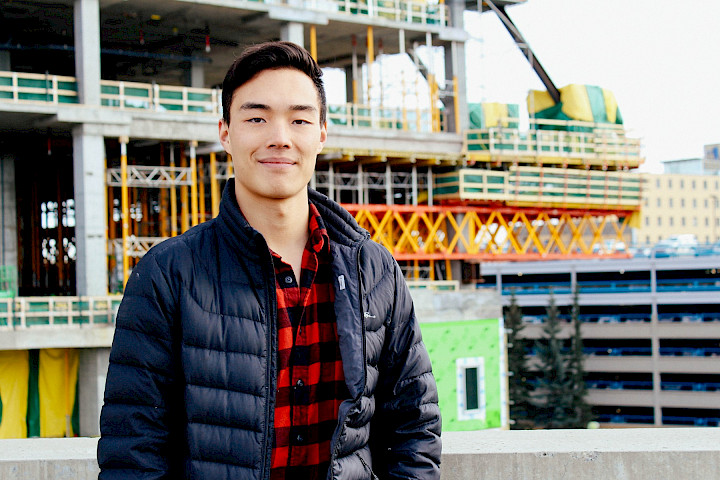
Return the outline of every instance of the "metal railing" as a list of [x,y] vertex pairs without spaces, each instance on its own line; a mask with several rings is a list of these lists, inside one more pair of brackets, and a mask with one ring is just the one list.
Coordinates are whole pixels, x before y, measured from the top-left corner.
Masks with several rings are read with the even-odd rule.
[[511,166],[509,171],[486,170],[474,168],[466,168],[445,174],[436,175],[434,195],[439,199],[453,199],[487,201],[503,201],[510,205],[530,205],[575,206],[613,208],[636,210],[640,208],[642,201],[642,180],[640,176],[619,172],[558,168]]
[[[312,10],[325,12],[344,13],[354,16],[359,15],[405,23],[446,26],[448,22],[448,13],[446,5],[442,3],[418,0],[305,0],[302,7]],[[266,2],[270,4],[279,2]]]
[[456,280],[437,280],[433,281],[429,280],[407,280],[406,283],[410,289],[427,289],[437,291],[456,291],[460,290],[460,282]]
[[[528,130],[523,132],[518,128],[503,126],[469,130],[465,132],[463,151],[471,158],[493,157],[498,158],[503,156],[525,158],[549,157],[582,160],[587,162],[603,164],[615,162],[626,162],[632,165],[640,161],[641,147],[640,139],[628,138],[622,125],[592,123],[588,122],[541,119],[530,119]],[[503,119],[499,124],[518,125],[519,119]]]
[[[101,80],[101,107],[124,111],[145,111],[192,115],[205,115],[217,117],[222,116],[221,90],[217,89],[184,87],[147,83]],[[328,119],[331,125],[362,129],[366,128],[388,130],[419,132],[433,132],[432,113],[430,109],[404,109],[400,107],[385,107],[348,103],[328,106]],[[0,71],[0,102],[9,102],[17,104],[27,104],[78,105],[77,80],[73,77]],[[440,119],[440,131],[447,131],[446,118],[441,112]]]
[[[168,239],[168,237],[142,237],[131,235],[128,238],[127,253],[128,257],[135,258],[142,258],[151,248]],[[117,239],[108,240],[108,254],[113,254],[118,253],[122,256],[123,248],[123,241],[122,237]]]
[[29,104],[78,104],[77,80],[73,77],[45,74],[38,74],[0,71],[0,101],[7,102]]
[[[399,107],[385,107],[362,104],[344,103],[346,104],[328,106],[328,121],[330,125],[354,128],[368,128],[388,130],[419,132],[433,132],[432,113],[430,109],[411,109]],[[447,131],[446,118],[441,113],[440,131]]]
[[0,330],[14,330],[47,326],[56,327],[105,326],[114,324],[118,308],[123,296],[118,296],[80,297],[28,297],[0,298]]

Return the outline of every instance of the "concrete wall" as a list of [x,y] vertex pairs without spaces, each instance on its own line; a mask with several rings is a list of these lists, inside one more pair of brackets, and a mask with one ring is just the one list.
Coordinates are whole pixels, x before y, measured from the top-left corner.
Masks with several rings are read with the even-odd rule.
[[[444,450],[441,469],[443,480],[492,479],[535,480],[568,479],[579,480],[646,480],[669,479],[716,479],[720,470],[720,429],[702,428],[649,428],[642,429],[518,431],[451,432],[443,435]],[[4,480],[31,479],[41,480],[70,479],[84,480],[97,478],[96,450],[97,438],[75,438],[71,439],[44,439],[0,440],[0,477]]]
[[411,295],[413,299],[416,315],[420,323],[483,319],[490,318],[502,318],[502,301],[499,293],[494,290],[470,290],[448,291],[438,291],[419,289],[410,289]]

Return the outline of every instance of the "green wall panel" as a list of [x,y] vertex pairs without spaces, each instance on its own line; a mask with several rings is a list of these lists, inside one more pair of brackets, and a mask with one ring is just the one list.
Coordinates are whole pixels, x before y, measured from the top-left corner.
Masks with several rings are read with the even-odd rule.
[[[443,420],[443,431],[463,431],[507,427],[507,413],[506,366],[504,354],[504,332],[501,319],[481,319],[420,324],[424,342],[427,347],[433,366],[433,371],[438,385],[439,403]],[[485,419],[462,419],[458,403],[462,401],[458,397],[458,372],[457,359],[482,357],[484,366],[485,394]]]

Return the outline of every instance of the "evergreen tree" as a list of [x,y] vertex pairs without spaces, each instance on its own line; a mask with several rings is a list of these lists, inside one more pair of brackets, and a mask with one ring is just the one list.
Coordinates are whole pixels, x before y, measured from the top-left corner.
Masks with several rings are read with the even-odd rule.
[[559,336],[561,329],[559,314],[559,310],[556,306],[554,296],[551,291],[546,321],[543,327],[544,338],[547,343],[538,342],[537,347],[542,375],[539,379],[538,393],[537,397],[541,411],[540,417],[542,425],[546,428],[569,428],[574,418],[572,407],[573,394],[572,383],[572,378],[569,373],[567,354],[562,351],[562,340]]
[[571,426],[574,428],[586,428],[588,423],[593,419],[592,411],[590,405],[586,402],[587,390],[584,377],[585,378],[583,347],[581,328],[581,323],[579,317],[579,289],[576,287],[573,293],[573,300],[571,312],[571,320],[574,328],[569,365],[570,374],[572,379],[572,409],[574,413],[574,420]]
[[527,375],[528,371],[526,351],[528,341],[520,337],[524,327],[522,320],[522,313],[517,303],[515,292],[513,290],[510,300],[510,304],[506,311],[505,318],[507,331],[508,349],[509,392],[511,429],[531,429],[534,425],[535,408],[530,400],[533,387],[528,381]]

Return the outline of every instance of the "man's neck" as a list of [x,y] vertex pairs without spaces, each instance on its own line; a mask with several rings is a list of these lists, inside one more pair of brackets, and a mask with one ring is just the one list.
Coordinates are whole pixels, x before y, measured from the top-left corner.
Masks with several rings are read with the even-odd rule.
[[281,256],[285,262],[291,265],[298,280],[300,274],[303,251],[308,239],[308,229],[309,215],[307,194],[283,200],[272,200],[259,198],[236,191],[236,200],[245,218],[252,227],[263,235],[270,249]]

